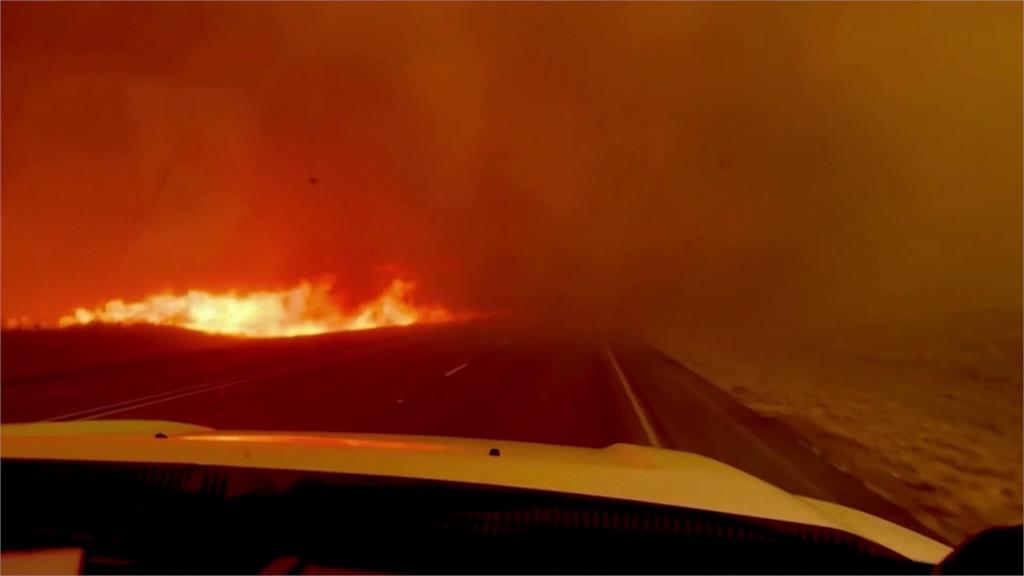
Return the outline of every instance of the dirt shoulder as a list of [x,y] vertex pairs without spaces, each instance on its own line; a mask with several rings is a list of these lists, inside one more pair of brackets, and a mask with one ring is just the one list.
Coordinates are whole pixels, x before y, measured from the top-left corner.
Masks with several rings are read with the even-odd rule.
[[1022,523],[1022,430],[1021,333],[1020,314],[1010,312],[947,318],[895,326],[858,328],[810,337],[767,339],[721,334],[683,337],[679,331],[663,332],[654,339],[666,351],[761,414],[781,420],[807,439],[808,443],[834,465],[866,482],[869,486],[914,514],[919,520],[954,543],[987,526]]

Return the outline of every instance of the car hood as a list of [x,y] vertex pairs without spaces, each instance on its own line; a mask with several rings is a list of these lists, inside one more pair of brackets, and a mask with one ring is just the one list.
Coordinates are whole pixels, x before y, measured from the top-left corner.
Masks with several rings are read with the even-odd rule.
[[114,420],[0,425],[0,448],[3,458],[61,460],[196,464],[413,478],[541,490],[652,503],[813,525],[850,532],[918,562],[937,563],[951,551],[948,546],[881,518],[837,504],[791,494],[738,469],[709,458],[691,453],[626,444],[615,444],[602,449],[592,449],[505,441],[416,436],[217,430],[178,422]]

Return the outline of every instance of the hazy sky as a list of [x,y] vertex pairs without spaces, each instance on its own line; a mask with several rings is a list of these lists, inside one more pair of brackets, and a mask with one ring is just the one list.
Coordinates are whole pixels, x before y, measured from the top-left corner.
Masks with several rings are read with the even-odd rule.
[[640,322],[708,315],[727,323],[800,323],[992,306],[1019,307],[1022,287],[1021,5],[1017,3],[817,3],[771,4],[383,4],[94,3],[2,4],[2,313],[52,320],[70,309],[115,297],[138,298],[159,290],[267,288],[334,273],[338,295],[355,301],[383,287],[396,272],[419,281],[421,298],[458,308],[520,308],[554,314]]

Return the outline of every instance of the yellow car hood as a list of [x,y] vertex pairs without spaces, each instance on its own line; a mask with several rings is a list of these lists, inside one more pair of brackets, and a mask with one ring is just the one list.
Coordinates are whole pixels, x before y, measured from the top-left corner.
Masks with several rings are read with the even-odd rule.
[[950,547],[883,519],[844,506],[791,494],[726,464],[691,453],[625,444],[593,449],[492,440],[386,435],[222,431],[177,422],[114,420],[0,425],[0,450],[3,458],[194,464],[373,475],[438,480],[560,492],[676,506],[827,527],[850,532],[919,562],[937,563],[950,552]]

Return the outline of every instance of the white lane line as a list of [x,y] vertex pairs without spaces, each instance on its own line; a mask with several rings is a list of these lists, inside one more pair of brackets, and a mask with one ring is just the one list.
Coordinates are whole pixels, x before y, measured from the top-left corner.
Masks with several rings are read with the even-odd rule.
[[316,363],[305,364],[274,372],[261,374],[243,378],[224,379],[172,390],[97,407],[47,419],[42,421],[55,421],[75,417],[80,420],[89,420],[112,414],[133,410],[133,409],[205,392],[228,387],[237,384],[265,378],[270,378],[305,369],[316,365]]
[[47,422],[63,420],[83,415],[100,410],[109,409],[151,399],[193,390],[202,389],[211,386],[215,386],[235,381],[235,379],[226,379],[213,382],[205,382],[181,388],[171,390],[131,399],[102,406],[90,408],[58,416],[47,418],[38,422]]
[[476,359],[479,359],[498,352],[509,346],[511,344],[511,340],[505,339],[498,346],[490,350],[486,351],[455,367],[445,373],[444,376],[447,377],[451,376],[467,367],[469,363]]
[[468,362],[465,362],[445,373],[446,378],[447,377],[451,376],[460,371],[468,366]]
[[650,444],[655,447],[661,447],[661,444],[635,394],[629,381],[623,372],[616,358],[608,345],[606,343],[605,348],[606,353],[615,372],[638,418]]
[[280,376],[312,368],[328,366],[336,362],[358,358],[386,349],[395,344],[394,343],[379,345],[346,349],[347,353],[334,358],[313,360],[271,372],[245,377],[224,379],[207,382],[96,407],[46,419],[39,422],[45,422],[69,419],[88,420],[123,412],[159,403],[252,381]]
[[131,405],[107,411],[89,415],[81,420],[91,420],[114,414],[125,412],[168,401],[203,393],[217,389],[226,388],[238,383],[264,378],[264,376],[260,376],[244,380],[233,381],[220,385],[187,392],[178,395],[160,398],[143,403]]

